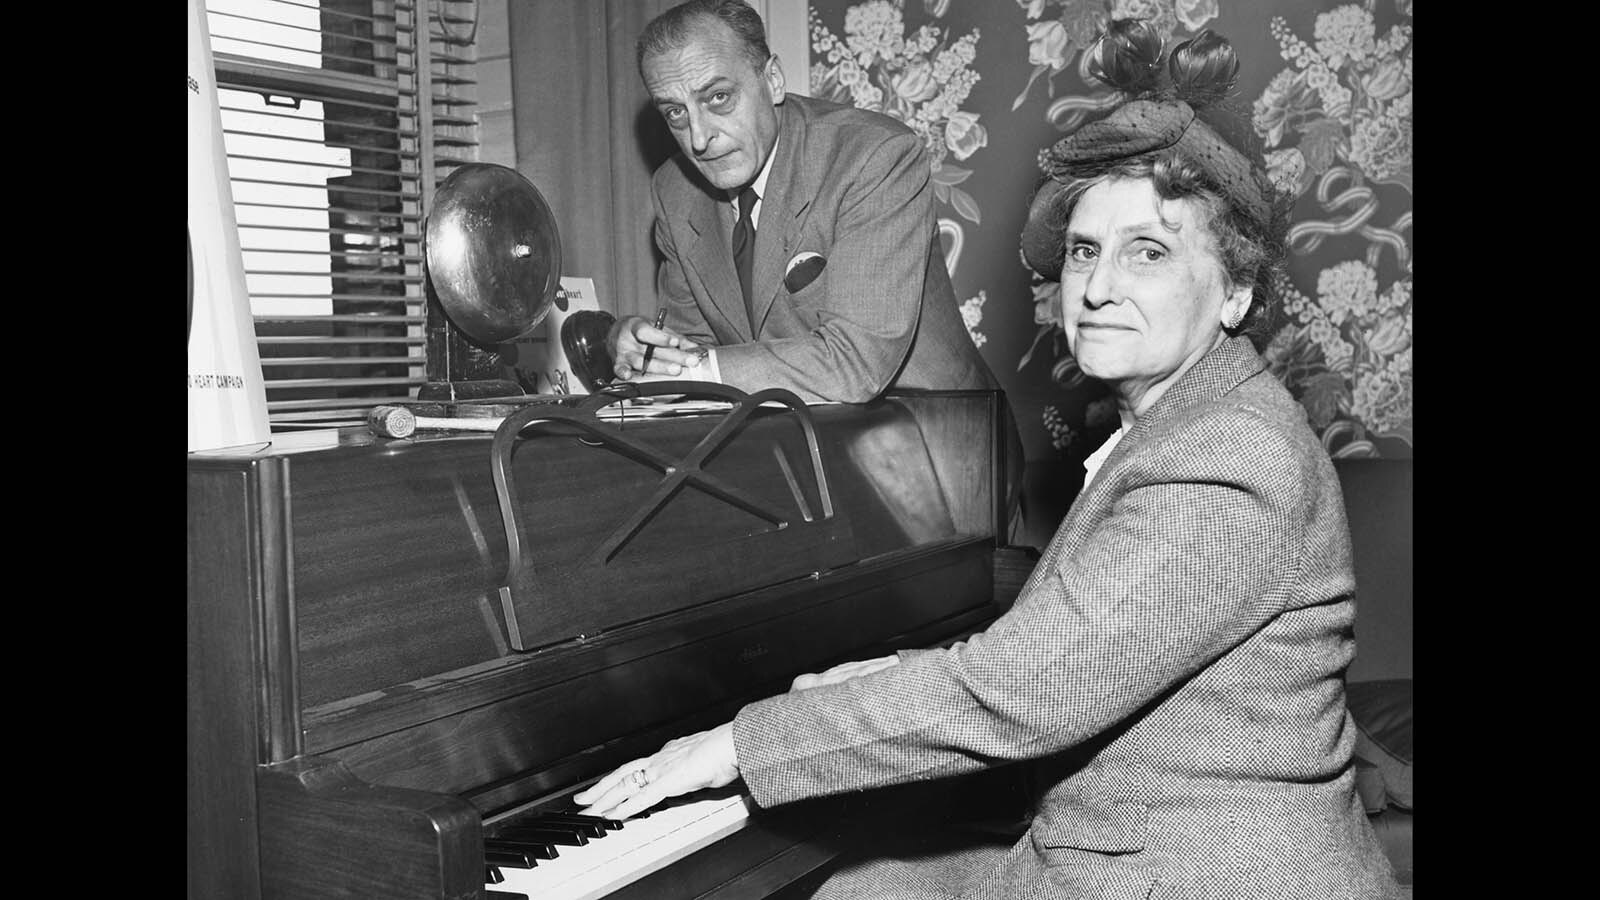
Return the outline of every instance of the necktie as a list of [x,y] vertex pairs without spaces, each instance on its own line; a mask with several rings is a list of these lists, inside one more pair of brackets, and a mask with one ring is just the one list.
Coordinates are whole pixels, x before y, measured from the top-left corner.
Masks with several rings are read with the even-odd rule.
[[732,239],[732,252],[753,337],[756,329],[755,315],[752,302],[752,281],[755,229],[751,214],[754,205],[759,198],[754,189],[746,187],[738,196],[739,217],[734,227]]

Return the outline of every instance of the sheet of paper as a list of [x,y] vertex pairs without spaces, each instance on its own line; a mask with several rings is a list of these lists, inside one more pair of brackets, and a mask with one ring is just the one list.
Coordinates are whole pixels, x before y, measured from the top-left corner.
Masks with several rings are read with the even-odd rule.
[[597,411],[596,416],[603,420],[630,418],[662,417],[724,412],[732,408],[733,404],[724,401],[704,400],[693,400],[678,398],[656,397],[622,401]]

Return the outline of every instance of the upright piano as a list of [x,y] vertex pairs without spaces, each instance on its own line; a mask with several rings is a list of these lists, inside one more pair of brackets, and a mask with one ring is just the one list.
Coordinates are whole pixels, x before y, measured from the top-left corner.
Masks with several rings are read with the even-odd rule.
[[692,795],[624,823],[575,820],[570,795],[625,761],[653,752],[668,739],[723,723],[745,702],[787,690],[794,675],[903,648],[942,644],[979,630],[1015,598],[1029,555],[1004,545],[1007,407],[998,391],[894,394],[869,404],[805,406],[763,393],[685,415],[599,399],[532,402],[499,410],[497,430],[420,430],[404,439],[351,427],[273,436],[271,443],[188,455],[188,865],[190,898],[483,898],[500,891],[532,897],[765,897],[816,871],[838,852],[848,820],[841,807],[756,809],[738,788]]

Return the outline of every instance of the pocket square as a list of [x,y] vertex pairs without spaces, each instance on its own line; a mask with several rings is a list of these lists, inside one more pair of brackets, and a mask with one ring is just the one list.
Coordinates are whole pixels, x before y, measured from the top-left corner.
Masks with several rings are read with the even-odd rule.
[[787,264],[783,283],[787,291],[792,294],[801,290],[811,283],[826,266],[826,259],[819,254],[812,252],[803,252],[794,256]]

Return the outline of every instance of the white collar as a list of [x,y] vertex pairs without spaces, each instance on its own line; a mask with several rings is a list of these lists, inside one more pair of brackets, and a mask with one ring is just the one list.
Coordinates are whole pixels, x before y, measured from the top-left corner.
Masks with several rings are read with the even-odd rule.
[[[766,193],[766,187],[772,166],[778,150],[778,140],[774,145],[757,177],[750,187],[754,189],[757,195],[757,202],[751,213],[755,225],[759,230],[759,212]],[[738,214],[738,190],[729,193],[728,201],[734,207],[736,219]]]
[[1085,488],[1092,482],[1095,476],[1124,434],[1124,428],[1119,427],[1104,443],[1085,460],[1084,467],[1086,471],[1083,483]]

